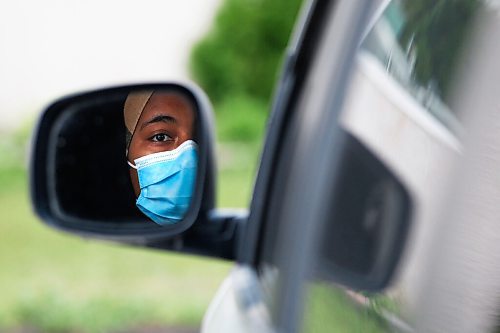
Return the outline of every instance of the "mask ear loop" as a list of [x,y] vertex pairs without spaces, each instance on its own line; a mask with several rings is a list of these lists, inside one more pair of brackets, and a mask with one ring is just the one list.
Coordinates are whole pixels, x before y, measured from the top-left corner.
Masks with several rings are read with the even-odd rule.
[[133,165],[130,161],[127,160],[128,165],[133,168],[137,170],[138,169],[137,166]]

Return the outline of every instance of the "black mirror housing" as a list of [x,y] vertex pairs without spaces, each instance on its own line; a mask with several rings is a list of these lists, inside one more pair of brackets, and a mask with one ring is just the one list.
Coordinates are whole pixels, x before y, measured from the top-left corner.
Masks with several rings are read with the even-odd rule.
[[[193,85],[174,83],[161,83],[123,86],[98,90],[63,98],[50,105],[43,113],[39,120],[34,137],[30,165],[30,176],[31,198],[36,213],[47,224],[58,229],[87,236],[141,244],[171,238],[184,232],[195,224],[202,223],[214,207],[215,193],[214,123],[211,104],[202,90]],[[198,149],[198,164],[193,192],[187,211],[180,222],[161,226],[151,221],[135,207],[135,197],[132,190],[126,153],[127,148],[123,112],[124,101],[131,92],[144,90],[174,92],[187,98],[192,104],[196,115],[194,124]]]

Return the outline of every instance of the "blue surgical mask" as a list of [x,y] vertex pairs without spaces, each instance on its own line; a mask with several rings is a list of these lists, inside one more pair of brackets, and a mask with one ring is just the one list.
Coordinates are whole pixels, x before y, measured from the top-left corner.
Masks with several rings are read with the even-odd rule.
[[140,188],[140,194],[136,202],[137,207],[147,216],[153,221],[160,225],[164,225],[175,224],[183,219],[190,205],[194,190],[196,178],[198,161],[197,144],[191,140],[187,140],[174,150],[156,153],[144,156],[134,160],[135,165],[129,162],[129,165],[137,170]]

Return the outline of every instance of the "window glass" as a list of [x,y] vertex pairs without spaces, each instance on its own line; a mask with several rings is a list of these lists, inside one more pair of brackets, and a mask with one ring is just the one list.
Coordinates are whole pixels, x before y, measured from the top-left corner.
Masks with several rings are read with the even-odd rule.
[[459,67],[461,51],[474,15],[480,4],[479,0],[439,1],[430,0],[416,1],[395,0],[390,3],[368,33],[361,45],[362,50],[374,56],[380,63],[388,74],[393,78],[416,100],[429,112],[452,130],[456,130],[458,126],[456,117],[446,102],[453,87],[453,80]]

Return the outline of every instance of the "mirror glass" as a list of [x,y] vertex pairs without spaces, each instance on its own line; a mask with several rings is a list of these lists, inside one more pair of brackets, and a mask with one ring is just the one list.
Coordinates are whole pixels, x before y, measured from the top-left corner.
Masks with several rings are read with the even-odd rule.
[[198,108],[196,99],[187,90],[172,88],[151,89],[138,88],[130,90],[124,89],[75,99],[55,122],[54,129],[51,133],[48,174],[53,200],[53,208],[67,220],[108,222],[112,224],[123,223],[157,226],[173,226],[184,220],[189,211],[196,189],[199,155],[197,132],[197,122]]

